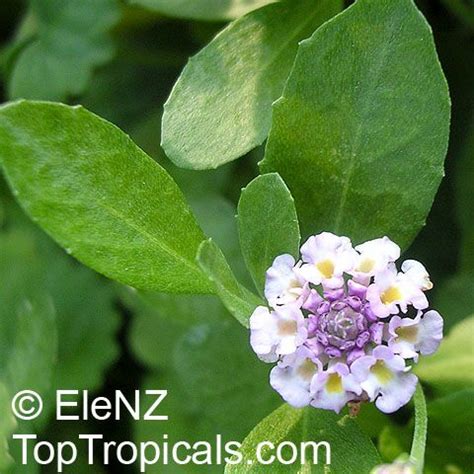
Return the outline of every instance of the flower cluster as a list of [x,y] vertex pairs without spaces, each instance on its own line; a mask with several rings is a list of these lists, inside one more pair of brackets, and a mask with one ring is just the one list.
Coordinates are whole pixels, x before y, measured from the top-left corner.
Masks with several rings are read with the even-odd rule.
[[414,260],[405,260],[398,271],[395,264],[400,255],[400,248],[386,236],[354,247],[348,238],[324,232],[308,239],[301,248],[301,258],[297,263],[291,255],[278,256],[266,273],[265,295],[270,308],[259,306],[250,318],[251,346],[262,361],[278,364],[271,370],[270,383],[290,405],[301,407],[309,405],[339,412],[348,402],[373,401],[380,410],[386,413],[394,412],[410,400],[416,388],[417,377],[410,372],[411,363],[417,362],[419,354],[426,355],[436,352],[442,338],[443,320],[439,313],[433,310],[422,312],[429,306],[424,292],[432,288],[428,273],[422,264]]

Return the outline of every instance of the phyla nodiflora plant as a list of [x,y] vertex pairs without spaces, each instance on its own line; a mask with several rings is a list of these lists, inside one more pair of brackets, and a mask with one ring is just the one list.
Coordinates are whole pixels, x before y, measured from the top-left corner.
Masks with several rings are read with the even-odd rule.
[[301,247],[301,258],[298,262],[289,254],[279,255],[266,273],[265,295],[270,308],[261,306],[255,310],[250,319],[251,345],[259,357],[266,362],[277,362],[270,375],[270,383],[288,403],[296,407],[313,406],[338,412],[349,402],[373,401],[382,412],[389,413],[396,411],[413,397],[417,383],[417,377],[411,373],[411,363],[416,363],[420,355],[434,354],[441,342],[443,331],[443,319],[436,310],[425,311],[429,304],[424,292],[433,287],[425,267],[416,260],[405,260],[398,271],[395,262],[400,256],[400,248],[387,237],[371,240],[354,248],[349,238],[324,232],[308,239]]

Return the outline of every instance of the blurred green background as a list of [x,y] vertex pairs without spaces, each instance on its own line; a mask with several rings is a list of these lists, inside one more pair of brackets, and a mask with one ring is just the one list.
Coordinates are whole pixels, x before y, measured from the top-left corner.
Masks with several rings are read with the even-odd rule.
[[[80,433],[104,433],[109,440],[159,440],[166,431],[172,439],[212,440],[218,432],[229,440],[242,440],[252,427],[282,403],[268,385],[268,366],[259,362],[250,350],[246,331],[230,317],[217,299],[209,296],[182,297],[139,293],[106,280],[72,259],[21,212],[2,179],[0,183],[0,281],[10,299],[0,304],[0,356],[3,337],[7,337],[9,320],[20,302],[30,295],[47,295],[57,311],[47,331],[52,363],[47,367],[37,367],[39,385],[50,394],[56,388],[88,389],[96,395],[110,395],[117,388],[131,395],[139,387],[166,388],[171,392],[162,409],[171,417],[168,424],[126,421],[82,424],[49,422],[46,417],[36,426],[20,425],[19,430],[34,430],[47,440],[66,440]],[[186,195],[204,230],[220,244],[241,280],[250,284],[241,259],[234,215],[240,191],[256,174],[262,150],[258,148],[242,159],[214,171],[194,172],[175,168],[159,148],[162,106],[187,59],[204,46],[225,24],[172,19],[117,0],[2,0],[0,4],[0,92],[2,102],[23,97],[81,104],[122,128],[148,153],[169,170]],[[407,254],[424,262],[436,284],[430,299],[445,317],[447,331],[460,320],[474,313],[474,14],[467,0],[427,0],[417,2],[432,26],[441,62],[449,83],[453,105],[452,127],[445,177],[426,225]],[[473,471],[472,395],[470,407],[438,397],[428,386],[428,396],[435,401],[429,441],[427,472],[452,474]],[[388,461],[409,447],[411,406],[388,418],[369,407],[363,408],[360,420]],[[104,469],[88,467],[85,460],[69,472],[136,472],[136,468],[113,464]],[[205,468],[169,466],[148,472],[223,472],[223,467]],[[34,354],[24,353],[23,364],[34,367]],[[19,466],[7,472],[40,472]],[[456,421],[450,424],[442,421],[447,412]],[[45,467],[41,472],[55,472],[55,468]]]

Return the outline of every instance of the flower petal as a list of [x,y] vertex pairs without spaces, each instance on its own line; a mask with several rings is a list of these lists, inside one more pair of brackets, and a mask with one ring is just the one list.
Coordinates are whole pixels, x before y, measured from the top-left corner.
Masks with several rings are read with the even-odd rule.
[[375,402],[376,406],[384,413],[393,413],[410,401],[415,391],[418,380],[414,374],[408,373],[400,374],[389,384],[380,389],[380,393]]
[[434,286],[430,280],[429,275],[425,267],[419,262],[415,260],[407,260],[403,262],[401,268],[404,276],[408,279],[415,285],[423,291],[429,290]]
[[276,331],[276,322],[274,317],[266,307],[258,306],[254,311],[250,318],[250,342],[253,349],[260,359],[266,362],[275,362],[278,358],[275,352],[275,347],[277,342]]
[[416,345],[416,349],[423,355],[429,355],[434,353],[438,348],[443,337],[443,327],[444,323],[441,315],[437,311],[431,310],[424,314],[419,324],[419,339]]

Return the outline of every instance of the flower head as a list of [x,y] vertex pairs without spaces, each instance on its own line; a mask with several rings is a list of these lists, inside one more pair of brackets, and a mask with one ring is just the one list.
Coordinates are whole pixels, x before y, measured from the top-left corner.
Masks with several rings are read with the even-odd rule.
[[411,372],[411,364],[417,362],[419,355],[429,355],[436,351],[442,339],[443,319],[436,311],[422,312],[429,306],[424,292],[433,287],[425,267],[415,260],[406,260],[398,271],[395,263],[400,255],[400,248],[387,237],[369,241],[353,248],[350,239],[326,232],[308,238],[301,248],[301,258],[298,262],[288,254],[277,256],[266,275],[265,295],[270,307],[257,307],[250,319],[251,345],[261,360],[277,363],[270,373],[270,383],[290,405],[301,407],[309,405],[339,412],[348,402],[371,401],[382,411],[388,413],[395,411],[411,399],[418,380]]

